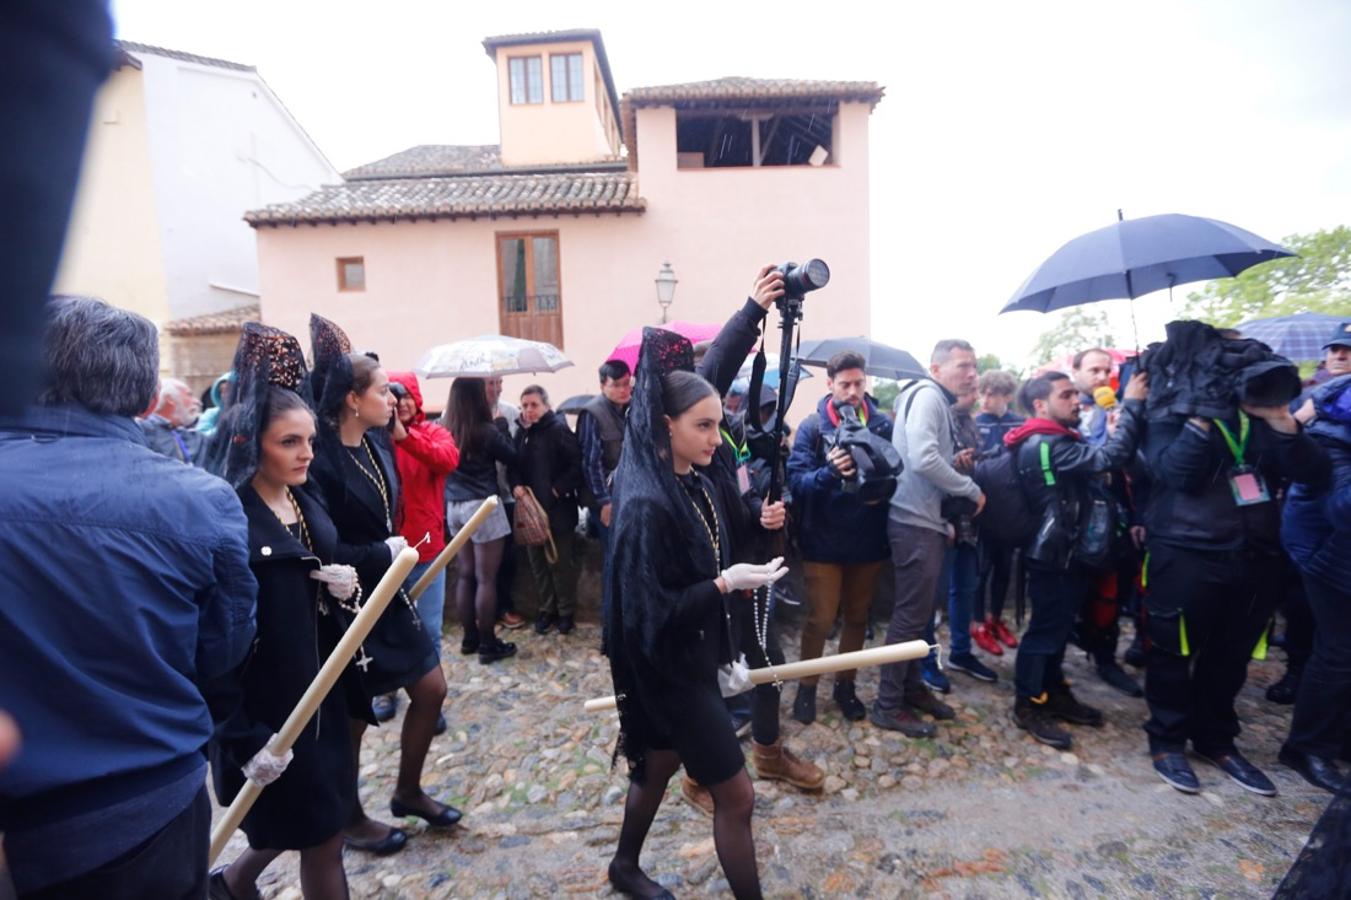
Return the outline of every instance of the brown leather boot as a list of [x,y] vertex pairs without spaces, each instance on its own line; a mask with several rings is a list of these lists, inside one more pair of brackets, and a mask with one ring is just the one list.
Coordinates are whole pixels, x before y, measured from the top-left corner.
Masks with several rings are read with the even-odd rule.
[[814,791],[821,789],[825,780],[825,773],[815,764],[797,757],[784,746],[781,738],[770,745],[763,745],[753,740],[753,759],[757,778],[783,780],[803,790]]
[[682,774],[682,794],[685,800],[698,811],[710,818],[714,817],[714,802],[710,791],[690,778],[687,774]]

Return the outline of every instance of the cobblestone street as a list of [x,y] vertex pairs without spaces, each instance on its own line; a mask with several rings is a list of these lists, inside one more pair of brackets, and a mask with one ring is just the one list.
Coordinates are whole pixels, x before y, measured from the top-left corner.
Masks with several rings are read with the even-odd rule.
[[[1146,706],[1104,686],[1072,649],[1068,666],[1080,697],[1106,711],[1104,729],[1074,728],[1075,751],[1061,754],[1034,742],[1010,724],[1012,655],[991,661],[1001,680],[990,686],[954,674],[955,723],[940,724],[937,740],[913,740],[841,719],[822,686],[819,721],[805,728],[788,717],[794,687],[784,691],[784,733],[793,748],[830,772],[824,793],[813,797],[773,782],[758,781],[755,826],[762,879],[768,896],[910,897],[1270,896],[1329,799],[1274,760],[1290,713],[1263,700],[1261,691],[1284,670],[1279,653],[1253,666],[1238,708],[1246,729],[1239,745],[1276,781],[1281,795],[1271,800],[1247,794],[1217,771],[1197,760],[1204,793],[1188,798],[1162,784],[1149,766],[1141,729]],[[610,693],[608,670],[598,651],[598,627],[584,624],[569,638],[520,630],[518,657],[489,667],[454,654],[447,662],[449,731],[434,741],[425,779],[429,792],[465,810],[462,827],[435,833],[408,819],[411,841],[402,853],[382,859],[348,851],[347,868],[354,896],[390,898],[612,896],[604,875],[621,819],[624,775],[610,768],[618,719],[581,711],[584,699]],[[726,896],[713,847],[711,823],[681,799],[677,777],[654,826],[644,857],[645,867],[678,896]],[[398,756],[398,720],[367,734],[361,794],[371,812],[387,809]],[[280,859],[259,884],[266,898],[299,898],[296,853]],[[867,703],[875,693],[876,671],[860,672],[859,694]],[[796,656],[796,630],[790,616],[784,642],[790,658]],[[244,844],[237,834],[222,858],[231,859]]]

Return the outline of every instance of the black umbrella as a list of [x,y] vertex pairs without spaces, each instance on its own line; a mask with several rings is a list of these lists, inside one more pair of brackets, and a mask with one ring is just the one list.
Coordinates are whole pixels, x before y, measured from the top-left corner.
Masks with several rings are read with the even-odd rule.
[[865,359],[865,372],[870,375],[893,380],[909,380],[928,377],[928,372],[909,352],[861,337],[830,338],[802,342],[795,357],[802,365],[825,367],[831,358],[840,352],[849,351],[857,353]]
[[580,414],[588,403],[594,399],[595,394],[586,394],[569,397],[565,400],[557,407],[557,411],[565,414],[576,415]]

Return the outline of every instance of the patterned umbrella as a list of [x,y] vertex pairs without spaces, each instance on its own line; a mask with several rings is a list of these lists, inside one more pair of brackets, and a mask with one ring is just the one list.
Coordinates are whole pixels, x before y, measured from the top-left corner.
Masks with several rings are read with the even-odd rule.
[[491,377],[525,373],[554,372],[574,364],[552,344],[496,335],[482,335],[431,348],[425,353],[415,368],[418,373],[428,378],[447,377]]
[[1336,316],[1312,313],[1298,313],[1293,315],[1248,321],[1239,325],[1237,329],[1243,337],[1259,340],[1266,344],[1275,352],[1292,360],[1300,361],[1321,359],[1323,355],[1322,346],[1329,340],[1329,336],[1343,320]]

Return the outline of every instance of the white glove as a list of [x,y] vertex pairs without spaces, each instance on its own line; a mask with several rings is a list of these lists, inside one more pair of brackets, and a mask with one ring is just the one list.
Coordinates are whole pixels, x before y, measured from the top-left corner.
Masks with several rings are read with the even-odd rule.
[[337,599],[342,600],[350,599],[356,591],[358,584],[357,570],[348,565],[324,565],[310,573],[310,577],[327,585],[329,593]]
[[384,542],[390,549],[392,560],[400,554],[402,550],[408,547],[408,542],[402,535],[395,535],[386,539]]
[[282,756],[276,756],[270,750],[270,740],[242,769],[243,773],[247,779],[263,787],[268,785],[277,780],[283,773],[293,758],[293,753],[290,749]]
[[763,565],[740,563],[734,565],[720,573],[727,591],[754,590],[767,585],[771,585],[787,574],[788,569],[783,566],[783,557],[778,557]]

